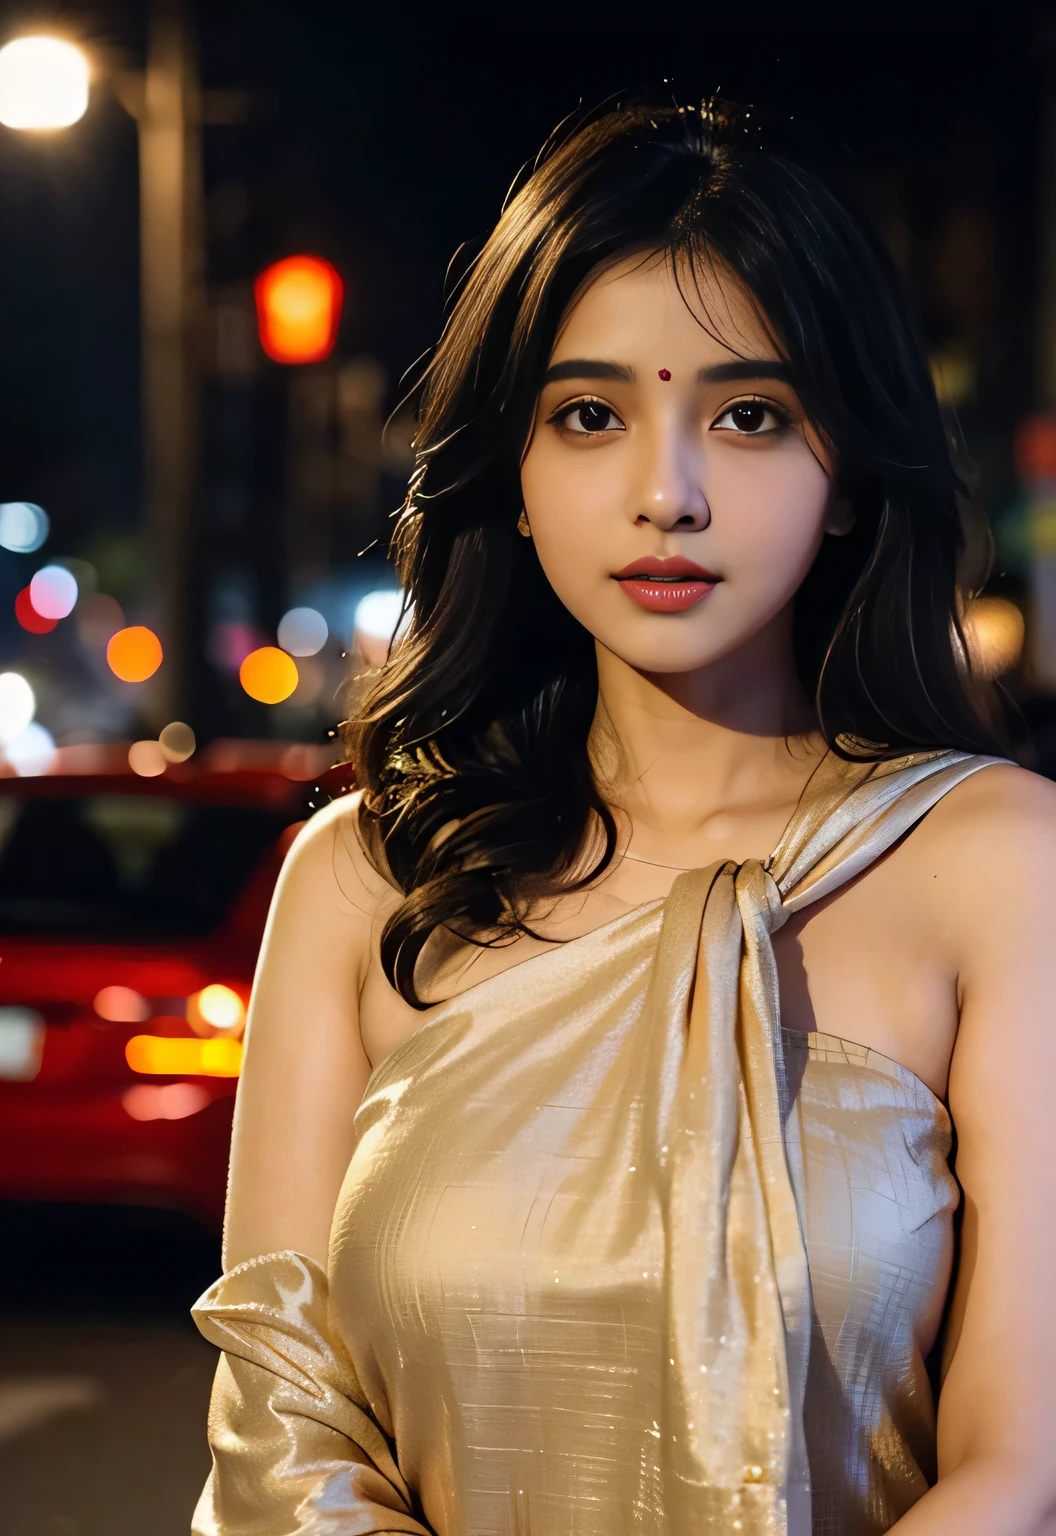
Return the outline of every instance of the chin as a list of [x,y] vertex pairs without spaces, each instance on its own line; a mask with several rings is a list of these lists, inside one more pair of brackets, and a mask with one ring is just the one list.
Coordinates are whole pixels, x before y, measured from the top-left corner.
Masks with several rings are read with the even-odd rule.
[[698,636],[672,636],[668,638],[663,637],[644,645],[611,644],[602,637],[601,643],[627,665],[644,674],[677,675],[698,671],[724,659],[744,645],[751,636],[735,636],[723,641],[714,640],[710,643]]
[[626,664],[642,674],[673,675],[693,673],[728,660],[742,650],[757,652],[756,642],[762,641],[766,654],[791,645],[791,604],[794,593],[783,590],[739,594],[736,598],[721,589],[720,603],[715,605],[716,592],[696,609],[681,614],[595,613],[595,619],[604,619],[598,628],[588,624],[597,641]]
[[645,675],[670,676],[684,675],[699,671],[718,659],[709,655],[704,658],[696,657],[684,660],[667,657],[638,662],[631,662],[635,669]]

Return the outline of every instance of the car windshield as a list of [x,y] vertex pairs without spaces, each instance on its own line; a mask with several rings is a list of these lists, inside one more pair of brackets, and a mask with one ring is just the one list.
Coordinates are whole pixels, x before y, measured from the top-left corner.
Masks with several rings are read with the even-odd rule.
[[22,798],[0,794],[0,933],[122,940],[203,936],[221,925],[260,859],[293,818],[258,807],[204,804],[157,795],[104,793],[69,797]]

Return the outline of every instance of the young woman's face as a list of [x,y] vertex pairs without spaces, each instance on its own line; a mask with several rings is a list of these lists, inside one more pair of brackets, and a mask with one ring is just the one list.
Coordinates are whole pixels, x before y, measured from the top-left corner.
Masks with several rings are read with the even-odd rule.
[[[561,601],[601,644],[643,673],[690,672],[730,655],[787,611],[827,532],[846,532],[845,515],[832,494],[831,463],[748,299],[734,281],[700,279],[700,318],[690,311],[667,260],[633,256],[598,276],[574,305],[554,347],[521,473],[525,518],[543,569]],[[680,285],[696,307],[691,274]],[[721,341],[700,323],[705,314]]]

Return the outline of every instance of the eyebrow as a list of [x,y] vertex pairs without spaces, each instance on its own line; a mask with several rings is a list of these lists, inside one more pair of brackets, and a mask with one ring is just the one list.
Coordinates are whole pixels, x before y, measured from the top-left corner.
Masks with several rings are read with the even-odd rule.
[[[776,358],[734,360],[699,369],[697,376],[697,383],[725,383],[745,380],[770,379],[792,383],[792,372],[788,364]],[[573,379],[594,379],[635,382],[634,370],[618,363],[596,359],[570,359],[551,366],[543,376],[542,385]]]
[[703,368],[698,372],[697,379],[698,383],[722,383],[760,379],[772,379],[792,384],[792,370],[788,364],[778,359],[765,358],[736,360]]
[[546,372],[543,378],[543,385],[569,379],[602,379],[633,383],[635,376],[633,369],[609,361],[586,359],[571,359],[551,366]]

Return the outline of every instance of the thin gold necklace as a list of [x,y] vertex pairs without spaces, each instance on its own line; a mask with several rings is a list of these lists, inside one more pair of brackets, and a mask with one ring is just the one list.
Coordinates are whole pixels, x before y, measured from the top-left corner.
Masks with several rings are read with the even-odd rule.
[[685,872],[692,866],[674,866],[656,861],[647,860],[638,856],[632,855],[628,852],[624,852],[621,857],[632,862],[636,862],[653,867],[674,870],[680,872]]

